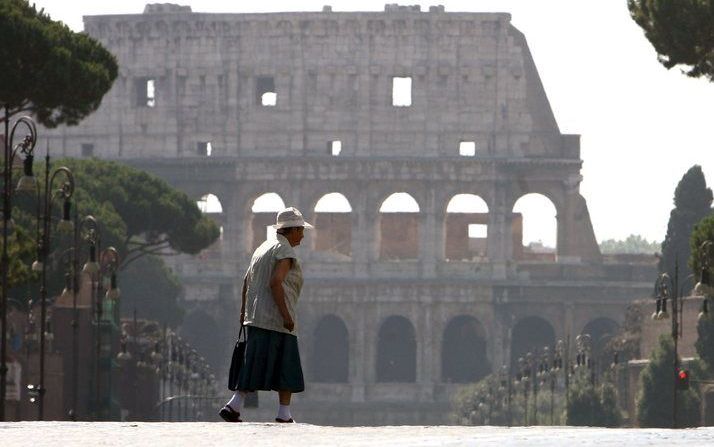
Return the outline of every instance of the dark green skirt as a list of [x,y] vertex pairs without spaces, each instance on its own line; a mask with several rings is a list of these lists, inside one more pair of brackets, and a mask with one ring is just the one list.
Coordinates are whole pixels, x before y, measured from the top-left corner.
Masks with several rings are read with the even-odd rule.
[[247,326],[247,338],[245,358],[244,364],[240,371],[238,379],[238,389],[242,391],[254,391],[258,390],[271,391],[289,391],[295,393],[304,391],[304,382],[296,336],[289,334],[251,326]]

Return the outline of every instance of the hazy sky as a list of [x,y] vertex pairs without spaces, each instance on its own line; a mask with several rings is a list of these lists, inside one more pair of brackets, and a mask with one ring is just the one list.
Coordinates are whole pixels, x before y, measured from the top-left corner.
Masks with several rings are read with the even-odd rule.
[[[561,131],[581,135],[581,156],[584,161],[581,190],[588,203],[596,235],[599,241],[610,238],[623,239],[630,234],[640,234],[648,239],[661,241],[665,234],[675,186],[686,170],[696,163],[702,166],[709,182],[714,183],[713,121],[714,85],[702,80],[688,78],[675,69],[668,71],[657,62],[656,54],[638,26],[630,19],[625,0],[487,0],[448,1],[437,2],[409,2],[401,4],[421,4],[423,12],[431,5],[443,4],[448,12],[510,12],[515,26],[525,33]],[[334,11],[383,11],[385,1],[280,1],[242,2],[222,0],[178,1],[192,7],[193,12],[243,12],[320,11],[325,4],[331,4]],[[82,30],[82,15],[142,13],[146,1],[133,0],[115,1],[42,0],[34,3],[44,9],[56,20],[61,20],[77,31]]]

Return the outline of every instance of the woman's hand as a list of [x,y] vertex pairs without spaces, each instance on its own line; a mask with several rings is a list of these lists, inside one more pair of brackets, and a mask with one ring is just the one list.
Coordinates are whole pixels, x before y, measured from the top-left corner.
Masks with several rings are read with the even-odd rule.
[[294,329],[294,322],[290,316],[288,316],[286,320],[285,318],[283,322],[283,327],[289,331],[292,332]]

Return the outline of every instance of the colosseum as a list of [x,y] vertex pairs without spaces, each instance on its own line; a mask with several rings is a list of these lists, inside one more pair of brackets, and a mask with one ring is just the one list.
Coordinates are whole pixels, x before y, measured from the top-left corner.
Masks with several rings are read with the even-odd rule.
[[[435,424],[448,422],[451,395],[461,384],[476,381],[526,353],[587,332],[600,341],[622,322],[627,301],[649,294],[654,264],[600,254],[585,200],[578,190],[582,179],[579,136],[561,134],[523,34],[512,25],[509,13],[449,13],[442,7],[387,6],[381,12],[334,12],[327,6],[320,12],[247,14],[197,13],[182,5],[152,4],[142,14],[85,16],[85,31],[105,45],[119,59],[120,75],[98,111],[78,126],[45,131],[55,154],[123,161],[155,173],[200,202],[222,226],[221,240],[198,256],[171,259],[172,267],[185,283],[186,323],[213,332],[212,344],[220,344],[226,360],[237,330],[240,285],[252,251],[263,240],[279,206],[297,206],[315,226],[298,250],[306,277],[298,322],[307,391],[295,399],[295,411],[303,422],[327,424]],[[513,209],[520,198],[536,193],[556,209],[556,249],[543,251],[523,243],[523,215]],[[260,411],[273,411],[272,396],[262,395]]]

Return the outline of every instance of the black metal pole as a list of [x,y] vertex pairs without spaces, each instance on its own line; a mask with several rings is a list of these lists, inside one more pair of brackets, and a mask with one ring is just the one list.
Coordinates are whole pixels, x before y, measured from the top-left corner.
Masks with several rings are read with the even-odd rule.
[[8,270],[9,259],[7,246],[8,244],[8,226],[11,214],[11,178],[9,130],[9,113],[8,106],[4,105],[4,120],[3,165],[3,183],[2,200],[3,204],[2,241],[2,255],[0,259],[1,267],[2,294],[0,304],[0,326],[2,329],[0,338],[0,421],[5,421],[6,383],[7,367],[6,358],[7,308]]
[[72,421],[77,421],[78,417],[77,411],[78,391],[78,371],[79,367],[78,356],[78,338],[79,318],[77,304],[77,299],[79,286],[78,275],[78,258],[80,223],[78,220],[78,213],[75,206],[75,211],[72,254],[71,278],[73,290],[73,298],[72,321],[71,323],[72,331],[72,405],[70,417]]
[[533,425],[538,425],[538,398],[537,400],[538,394],[538,383],[537,370],[534,366],[532,376],[533,374],[533,384],[534,410]]
[[45,362],[45,337],[47,297],[46,279],[47,261],[49,245],[49,228],[50,208],[49,185],[50,159],[49,150],[45,158],[45,181],[42,207],[44,215],[38,217],[42,223],[42,232],[38,239],[40,246],[38,259],[41,263],[40,305],[41,309],[40,322],[40,364],[38,392],[38,420],[42,421],[44,417],[44,397],[45,391],[44,384]]
[[524,426],[528,426],[528,388],[529,386],[527,376],[524,375],[524,379],[525,379],[523,384],[524,386]]
[[512,424],[512,381],[511,366],[509,366],[508,378],[507,391],[507,400],[508,414],[507,418],[508,423],[507,424],[509,428]]
[[550,400],[550,412],[551,426],[554,425],[554,401],[555,383],[556,379],[555,372],[551,372],[553,373],[550,373],[551,377],[551,381],[550,385],[551,385],[550,389],[551,393]]
[[178,358],[179,368],[178,366],[179,373],[177,377],[176,385],[178,386],[178,392],[175,394],[179,397],[176,403],[178,406],[178,418],[180,422],[182,415],[181,409],[183,406],[181,403],[181,392],[183,389],[183,383],[182,379],[183,369],[183,352],[179,346],[178,354]]
[[569,385],[570,363],[570,336],[569,333],[566,337],[565,349],[564,354],[564,361],[565,367],[563,368],[564,372],[565,399],[566,401],[566,415],[569,408]]
[[173,336],[169,339],[171,342],[170,347],[167,343],[168,357],[167,371],[168,381],[169,404],[168,415],[168,421],[172,421],[173,415],[173,395],[174,385],[173,387],[175,362]]
[[679,365],[678,358],[678,340],[679,336],[678,319],[679,308],[678,285],[678,260],[675,258],[675,269],[674,282],[672,294],[672,334],[674,349],[673,372],[672,378],[673,390],[673,405],[672,412],[673,428],[677,428],[678,424],[677,417],[677,389],[678,369]]
[[[170,361],[170,357],[171,353],[168,349],[167,334],[167,330],[166,323],[164,323],[163,330],[163,336],[162,349],[165,353],[161,361],[161,402],[164,402],[166,398],[166,384],[168,377],[168,365]],[[160,415],[161,421],[164,421],[166,414],[165,407],[162,403],[160,411]]]
[[[101,390],[100,383],[101,351],[101,327],[102,305],[101,301],[97,299],[95,277],[96,273],[92,273],[91,284],[92,301],[95,303],[96,315],[95,333],[96,337],[95,356],[96,356],[95,373],[95,397],[94,401],[95,405],[95,420],[101,420],[100,413],[100,396]],[[94,248],[96,251],[96,246]]]

